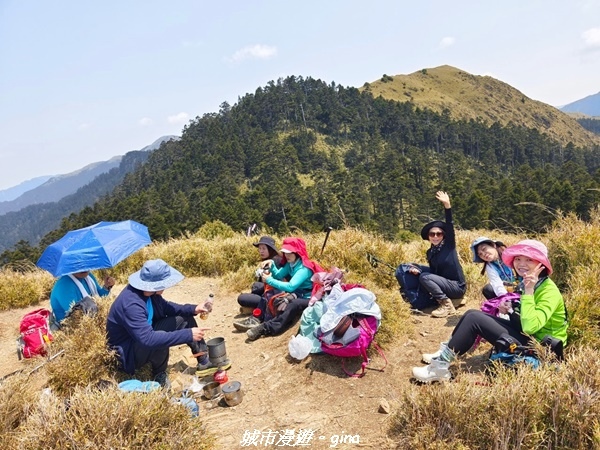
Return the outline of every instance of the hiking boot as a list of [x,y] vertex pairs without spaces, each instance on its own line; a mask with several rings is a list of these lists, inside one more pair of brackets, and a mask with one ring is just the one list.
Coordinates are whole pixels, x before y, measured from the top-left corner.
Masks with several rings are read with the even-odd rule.
[[261,321],[257,318],[253,316],[251,316],[243,320],[233,322],[233,325],[236,330],[240,331],[245,332],[261,324]]
[[162,388],[167,389],[167,390],[171,388],[171,384],[168,375],[165,371],[159,373],[154,377],[154,381],[158,382]]
[[457,308],[465,306],[467,302],[467,300],[463,297],[464,298],[456,299],[452,299],[451,301],[454,307]]
[[420,382],[425,383],[447,381],[451,379],[451,373],[449,369],[450,363],[436,359],[433,359],[430,365],[422,367],[413,367],[412,369],[413,377]]
[[196,370],[196,376],[201,377],[212,375],[218,371],[219,369],[223,370],[227,370],[231,367],[231,363],[229,359],[219,364],[215,364],[210,361],[203,363],[198,363]]
[[240,306],[239,313],[243,315],[249,315],[253,313],[254,309],[253,307]]
[[259,325],[249,329],[246,332],[248,340],[253,341],[255,341],[266,333],[265,327],[263,323],[259,324]]
[[444,318],[455,314],[456,310],[451,300],[447,298],[438,302],[439,304],[438,308],[431,312],[431,316],[437,318]]
[[422,362],[426,364],[431,364],[432,360],[440,357],[442,353],[444,348],[447,344],[447,342],[444,342],[440,343],[440,348],[436,352],[429,354],[426,353],[422,354]]

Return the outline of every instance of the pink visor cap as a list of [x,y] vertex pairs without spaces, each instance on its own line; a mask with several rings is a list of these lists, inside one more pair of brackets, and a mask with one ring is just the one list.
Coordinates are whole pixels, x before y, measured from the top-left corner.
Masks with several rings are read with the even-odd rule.
[[540,241],[527,239],[521,241],[516,244],[506,248],[502,254],[502,261],[508,266],[512,268],[513,266],[513,261],[516,256],[524,256],[540,262],[546,267],[549,275],[551,274],[553,270],[550,262],[548,258],[548,251],[546,246]]

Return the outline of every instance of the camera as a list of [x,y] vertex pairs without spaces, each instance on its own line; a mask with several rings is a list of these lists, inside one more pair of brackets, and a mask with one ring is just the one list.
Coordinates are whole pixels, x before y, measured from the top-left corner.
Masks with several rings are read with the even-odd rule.
[[255,274],[257,281],[262,281],[263,274],[264,275],[270,275],[270,271],[268,268],[264,268],[264,269],[259,267],[259,268],[256,269]]

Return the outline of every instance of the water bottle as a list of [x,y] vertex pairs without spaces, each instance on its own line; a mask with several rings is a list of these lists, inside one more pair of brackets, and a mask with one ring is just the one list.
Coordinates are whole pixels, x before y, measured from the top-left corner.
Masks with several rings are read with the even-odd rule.
[[207,319],[209,314],[212,310],[213,303],[214,299],[214,295],[215,294],[211,293],[209,295],[209,299],[205,302],[204,307],[207,311],[204,312],[204,311],[200,313],[200,319],[205,320]]

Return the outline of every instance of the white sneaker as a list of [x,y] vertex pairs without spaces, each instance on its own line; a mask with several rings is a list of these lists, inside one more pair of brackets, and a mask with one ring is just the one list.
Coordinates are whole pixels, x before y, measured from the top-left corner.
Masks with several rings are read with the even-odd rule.
[[413,367],[412,369],[413,377],[423,383],[449,381],[452,375],[449,369],[450,364],[451,363],[434,359],[429,365],[422,367]]
[[445,344],[446,346],[447,342],[441,342],[440,344],[440,348],[434,353],[428,354],[426,353],[422,354],[422,362],[426,364],[431,364],[431,363],[434,358],[438,358],[442,355],[443,348]]

